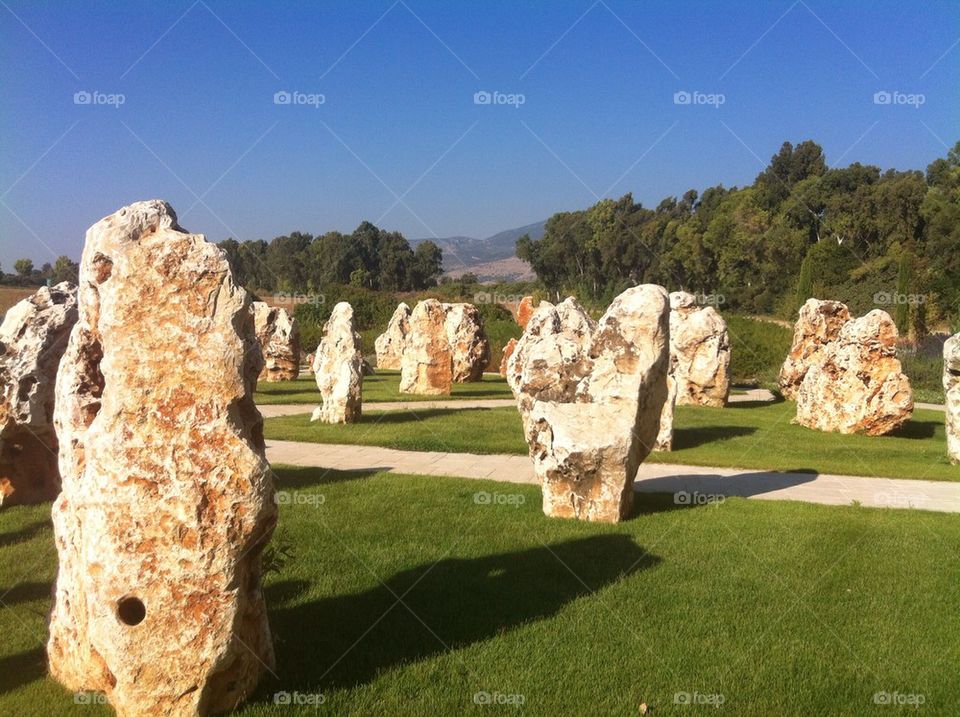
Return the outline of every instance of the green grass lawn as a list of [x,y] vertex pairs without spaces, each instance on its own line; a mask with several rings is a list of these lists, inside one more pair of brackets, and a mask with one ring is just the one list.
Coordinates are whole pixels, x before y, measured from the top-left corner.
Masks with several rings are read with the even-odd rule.
[[[912,420],[895,435],[876,437],[822,433],[791,424],[796,409],[793,401],[768,404],[734,404],[725,408],[678,406],[675,415],[674,452],[650,454],[649,461],[710,466],[938,480],[960,480],[960,468],[947,462],[943,412],[917,410]],[[455,410],[440,408],[431,410],[368,412],[360,423],[351,425],[329,425],[310,422],[305,414],[266,419],[266,436],[271,439],[385,446],[404,450],[527,454],[518,412],[512,408]]]
[[[513,397],[504,378],[493,375],[485,375],[480,382],[453,384],[451,396],[429,396],[399,393],[400,371],[378,370],[374,375],[364,377],[363,386],[363,403],[403,401],[492,399]],[[259,382],[254,396],[256,403],[263,405],[278,404],[308,404],[317,405],[320,401],[320,394],[312,376],[284,382]]]
[[[703,507],[675,508],[665,496],[640,495],[634,518],[613,527],[543,517],[537,488],[456,479],[277,468],[281,489],[299,497],[282,506],[276,543],[290,547],[294,556],[265,582],[278,665],[240,715],[636,715],[643,701],[658,715],[878,715],[916,713],[875,703],[875,694],[923,695],[923,713],[945,715],[960,711],[960,581],[960,521],[950,514],[733,499]],[[74,704],[74,696],[45,677],[44,648],[55,555],[47,505],[5,509],[0,516],[0,595],[0,715],[109,715],[108,707]],[[274,705],[277,692],[322,695],[321,707]],[[500,694],[524,707],[475,705],[477,693]],[[674,704],[686,694],[724,704],[722,709]],[[510,496],[510,501],[479,505],[474,496],[480,491]]]

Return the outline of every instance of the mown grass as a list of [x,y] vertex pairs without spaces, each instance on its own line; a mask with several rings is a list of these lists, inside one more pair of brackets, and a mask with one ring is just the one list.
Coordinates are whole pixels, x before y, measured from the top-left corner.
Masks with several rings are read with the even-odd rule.
[[778,388],[778,373],[790,350],[792,339],[792,330],[776,323],[764,321],[742,316],[725,314],[731,346],[731,379],[736,384],[758,386],[774,390]]
[[[505,380],[496,375],[486,375],[478,382],[453,384],[451,396],[426,396],[399,392],[400,372],[391,370],[378,370],[372,375],[364,377],[363,386],[363,403],[405,401],[462,400],[512,398],[511,392]],[[291,381],[267,383],[259,382],[254,396],[255,402],[262,405],[279,404],[309,404],[316,405],[321,399],[313,375]]]
[[[680,406],[675,411],[673,452],[650,454],[650,462],[854,475],[953,481],[960,480],[960,468],[947,462],[943,412],[916,410],[913,419],[896,434],[878,437],[824,433],[791,424],[796,410],[793,401],[768,404],[748,403],[719,408]],[[266,436],[271,439],[346,444],[374,445],[407,450],[457,452],[527,454],[518,412],[512,408],[455,410],[441,408],[428,410],[368,412],[360,423],[349,425],[328,425],[309,422],[307,414],[266,419]]]
[[[537,488],[449,478],[369,474],[277,467],[281,490],[298,497],[281,506],[280,533],[294,556],[265,582],[278,665],[238,715],[452,715],[456,714],[635,715],[643,702],[656,714],[821,715],[915,714],[915,710],[876,704],[876,694],[922,695],[924,713],[947,715],[960,711],[960,634],[955,627],[960,604],[960,522],[948,514],[733,499],[707,506],[677,509],[666,496],[640,495],[634,518],[613,527],[543,517]],[[44,643],[56,560],[46,506],[5,509],[0,520],[0,590],[5,606],[0,611],[0,715],[109,715],[109,707],[75,704],[74,696],[45,676]],[[321,707],[276,705],[276,694],[320,695]],[[477,693],[509,695],[523,707],[476,705]],[[722,708],[676,704],[688,694],[723,702]],[[477,492],[509,496],[509,502],[477,503]]]

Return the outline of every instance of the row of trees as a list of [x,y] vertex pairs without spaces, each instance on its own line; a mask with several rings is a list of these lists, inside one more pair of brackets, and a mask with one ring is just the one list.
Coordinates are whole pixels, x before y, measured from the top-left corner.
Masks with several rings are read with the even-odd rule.
[[37,270],[32,260],[26,258],[16,260],[13,266],[15,274],[5,274],[1,265],[0,268],[0,283],[26,286],[46,284],[48,281],[55,284],[63,281],[78,282],[78,264],[65,256],[61,256],[56,259],[55,264],[45,263]]
[[728,308],[790,316],[807,296],[844,300],[860,313],[888,300],[889,309],[921,334],[927,321],[957,321],[960,279],[960,143],[922,172],[887,170],[858,164],[836,169],[828,168],[821,147],[810,140],[794,146],[786,142],[749,187],[728,189],[720,186],[665,199],[654,209],[645,208],[628,194],[617,200],[606,199],[585,210],[555,214],[547,223],[544,238],[535,241],[523,236],[517,243],[517,256],[528,261],[551,294],[570,292],[604,303],[631,284],[650,282],[694,292],[722,296]]

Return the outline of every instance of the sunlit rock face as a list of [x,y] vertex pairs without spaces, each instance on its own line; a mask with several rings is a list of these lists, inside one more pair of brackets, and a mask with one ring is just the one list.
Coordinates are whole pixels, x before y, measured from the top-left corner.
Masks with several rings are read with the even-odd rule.
[[269,382],[294,380],[299,376],[300,364],[300,344],[299,331],[295,319],[283,308],[272,308],[263,302],[253,302],[252,307],[254,316],[255,328],[265,363],[258,380]]
[[451,351],[452,371],[452,381],[456,383],[482,381],[483,373],[489,364],[491,353],[490,343],[486,335],[480,312],[474,305],[466,303],[444,303],[443,307],[446,313],[445,326]]
[[946,427],[948,454],[952,463],[960,463],[960,332],[947,340],[944,346],[944,357],[943,384],[945,393],[946,413]]
[[836,340],[842,328],[850,319],[850,314],[846,305],[837,301],[823,301],[811,298],[807,300],[801,308],[795,325],[792,346],[779,374],[779,388],[786,399],[795,399],[800,386],[810,367],[822,365],[825,359],[827,346]]
[[525,329],[534,312],[533,301],[533,297],[528,295],[522,298],[518,305],[516,319],[517,323],[520,327]]
[[824,345],[821,362],[809,367],[797,393],[797,410],[796,423],[816,430],[845,433],[886,434],[902,426],[912,416],[913,404],[911,385],[896,356],[897,329],[891,317],[884,311],[874,310],[862,317],[848,321],[842,326],[836,339]]
[[261,553],[276,523],[273,478],[265,458],[261,417],[251,398],[262,364],[248,294],[235,282],[224,253],[201,236],[182,231],[169,204],[157,200],[134,203],[95,224],[88,232],[80,266],[79,313],[57,378],[55,421],[60,440],[62,491],[52,509],[59,564],[48,646],[50,674],[71,691],[102,691],[119,715],[200,715],[232,709],[253,691],[264,670],[273,668],[274,656],[261,585]]
[[516,347],[518,340],[512,337],[503,348],[499,372],[502,377],[506,378],[508,371],[509,360]]
[[674,410],[676,401],[676,383],[671,372],[666,376],[667,386],[667,396],[661,414],[659,432],[653,450],[659,452],[672,452]]
[[406,393],[429,395],[448,395],[451,391],[453,376],[452,351],[446,328],[446,311],[442,303],[434,299],[428,299],[418,303],[411,314],[408,333],[401,361],[401,374],[400,391]]
[[542,486],[544,513],[552,516],[613,523],[629,516],[633,498],[633,482],[637,469],[656,442],[663,405],[667,397],[667,374],[669,363],[669,304],[666,290],[656,285],[643,285],[629,289],[615,299],[599,322],[594,322],[572,297],[556,306],[542,301],[530,320],[509,361],[507,378],[517,400],[535,469]]
[[0,506],[35,503],[54,499],[60,491],[60,475],[57,460],[58,444],[53,420],[56,377],[60,360],[66,348],[70,332],[77,319],[76,286],[66,281],[51,287],[44,287],[8,310],[0,328],[0,453]]
[[402,301],[395,310],[384,333],[377,337],[375,341],[375,349],[377,360],[377,368],[397,370],[401,368],[402,356],[407,335],[409,331],[409,322],[411,314],[411,308]]
[[324,334],[315,356],[313,367],[316,382],[322,398],[322,405],[315,410],[311,420],[318,420],[325,423],[352,423],[360,421],[362,406],[363,361],[360,346],[360,335],[355,331],[352,305],[346,302],[340,302],[333,309],[324,327]]
[[730,388],[730,343],[726,323],[715,308],[698,306],[694,295],[684,292],[672,292],[670,296],[671,307],[670,328],[670,346],[673,365],[672,375],[676,383],[676,404],[722,407],[726,404]]

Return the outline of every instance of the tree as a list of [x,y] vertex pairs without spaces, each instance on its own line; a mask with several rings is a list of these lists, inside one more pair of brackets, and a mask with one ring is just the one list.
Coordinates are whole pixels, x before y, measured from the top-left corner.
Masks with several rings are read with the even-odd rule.
[[58,283],[66,281],[74,283],[78,283],[78,276],[79,268],[78,264],[66,256],[59,256],[55,262],[52,271],[52,279],[54,283]]
[[15,261],[14,268],[21,280],[29,280],[33,272],[33,262],[29,259],[23,258]]
[[442,250],[432,241],[425,241],[418,244],[415,249],[409,284],[412,289],[425,289],[436,285],[443,272],[442,259]]

